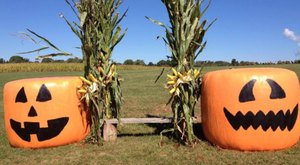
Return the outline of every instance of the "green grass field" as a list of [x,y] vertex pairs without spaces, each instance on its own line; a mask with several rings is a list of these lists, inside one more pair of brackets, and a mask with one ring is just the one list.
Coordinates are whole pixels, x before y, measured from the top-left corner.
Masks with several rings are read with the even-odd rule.
[[[157,125],[131,124],[127,124],[119,128],[120,129],[118,141],[106,143],[102,146],[80,143],[60,147],[35,150],[14,148],[10,147],[5,134],[3,116],[3,87],[6,82],[18,79],[36,77],[75,75],[81,75],[81,72],[17,72],[13,73],[0,73],[0,164],[98,164],[300,164],[300,143],[289,149],[281,151],[271,152],[243,152],[221,149],[212,145],[204,139],[193,148],[179,145],[166,138],[162,147],[159,146],[160,138],[158,133],[160,129]],[[159,116],[171,116],[171,109],[165,105],[169,97],[168,91],[164,89],[165,75],[155,84],[154,82],[157,76],[160,72],[162,68],[142,69],[124,69],[119,72],[125,80],[122,85],[125,101],[122,111],[122,117],[144,117],[148,115]],[[300,65],[282,65],[273,67],[282,67],[290,69],[296,72],[300,78]],[[207,67],[205,72],[225,68],[223,67]],[[200,114],[200,108],[197,108],[197,113]],[[200,126],[195,126],[198,131]]]

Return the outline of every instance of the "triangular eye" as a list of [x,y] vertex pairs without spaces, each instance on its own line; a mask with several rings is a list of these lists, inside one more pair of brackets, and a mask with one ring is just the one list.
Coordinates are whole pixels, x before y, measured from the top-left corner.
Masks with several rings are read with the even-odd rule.
[[18,93],[15,100],[16,104],[17,102],[26,103],[27,101],[27,99],[24,88],[23,86]]
[[256,81],[254,78],[253,80],[249,81],[242,89],[239,96],[239,101],[242,102],[255,101],[255,98],[253,94],[253,88]]
[[286,97],[286,95],[284,91],[280,85],[274,81],[270,79],[265,80],[267,81],[271,88],[271,92],[270,99],[282,99]]
[[43,84],[40,89],[38,95],[36,99],[37,100],[35,101],[44,102],[51,100],[52,98],[51,94],[47,87]]

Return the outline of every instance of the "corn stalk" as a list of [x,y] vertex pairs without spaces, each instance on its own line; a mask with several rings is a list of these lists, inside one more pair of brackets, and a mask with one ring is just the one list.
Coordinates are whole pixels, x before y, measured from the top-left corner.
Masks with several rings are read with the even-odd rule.
[[78,91],[82,94],[82,100],[87,107],[91,118],[91,134],[88,140],[94,143],[99,143],[101,139],[101,128],[103,124],[101,119],[108,118],[119,118],[122,101],[122,94],[120,84],[120,78],[116,70],[116,64],[111,61],[112,52],[117,44],[121,41],[125,34],[122,30],[119,24],[125,16],[127,11],[121,16],[116,11],[121,4],[121,0],[81,0],[77,3],[73,1],[71,2],[67,0],[66,1],[75,13],[80,23],[72,22],[68,21],[62,14],[61,17],[65,19],[65,20],[71,29],[81,41],[82,45],[81,47],[84,61],[84,76],[82,77],[83,85]]
[[[120,85],[120,78],[116,70],[116,64],[111,61],[112,53],[115,47],[122,39],[126,33],[127,29],[123,33],[119,24],[126,15],[127,10],[121,16],[117,11],[123,0],[79,0],[79,2],[65,0],[66,2],[71,8],[78,20],[78,22],[71,22],[62,14],[60,15],[66,22],[75,35],[79,38],[82,44],[81,48],[84,61],[84,76],[80,77],[84,84],[77,90],[81,95],[81,99],[87,108],[91,123],[91,134],[87,140],[93,143],[101,143],[101,128],[103,124],[101,119],[108,118],[120,118],[120,112],[122,101],[122,93]],[[56,46],[44,37],[28,29],[29,34],[21,33],[21,37],[28,39],[42,47],[34,50],[18,53],[23,54],[38,53],[45,50],[51,49],[57,52],[54,53],[39,55],[38,59],[60,56],[68,56],[72,54],[63,51]],[[38,41],[34,38],[41,39]]]
[[[194,62],[195,60],[205,47],[207,42],[203,42],[205,34],[214,21],[207,26],[207,20],[202,20],[205,13],[209,7],[210,3],[202,10],[203,0],[162,0],[167,10],[171,26],[169,27],[163,23],[147,17],[146,18],[165,29],[166,35],[163,39],[165,43],[169,48],[171,52],[171,58],[176,64],[175,68],[172,68],[172,74],[168,74],[168,78],[167,87],[170,91],[171,97],[168,103],[171,103],[174,118],[173,129],[169,130],[173,132],[176,138],[180,141],[188,145],[194,145],[198,138],[194,135],[193,126],[193,119],[195,106],[200,96],[200,90],[202,77],[201,76],[201,69],[194,69]],[[168,131],[168,130],[161,132],[163,133]]]

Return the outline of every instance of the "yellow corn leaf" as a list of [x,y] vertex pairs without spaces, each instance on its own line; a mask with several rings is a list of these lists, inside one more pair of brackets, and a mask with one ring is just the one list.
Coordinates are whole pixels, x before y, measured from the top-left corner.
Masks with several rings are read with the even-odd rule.
[[87,84],[91,85],[92,83],[88,80],[81,76],[80,79]]
[[87,91],[83,89],[78,90],[79,93],[86,93]]
[[187,73],[187,75],[190,75],[192,70],[189,70]]
[[100,82],[90,73],[88,76],[89,79],[93,82]]
[[200,74],[200,72],[196,69],[194,72],[194,77],[197,78]]
[[89,96],[87,95],[86,94],[85,99],[86,105],[89,106],[90,100]]
[[179,72],[177,73],[179,78],[182,79],[184,79],[183,75]]
[[112,73],[115,71],[115,66],[116,65],[112,64],[110,70]]
[[173,81],[168,81],[167,83],[168,85],[172,85],[176,84],[176,81],[172,80]]
[[178,77],[167,74],[167,77],[171,79],[172,80],[176,79]]
[[104,71],[102,67],[100,67],[99,70],[102,75],[104,75]]
[[173,67],[172,70],[175,76],[177,76],[177,72]]
[[170,90],[170,94],[173,94],[175,92],[177,88],[175,87]]

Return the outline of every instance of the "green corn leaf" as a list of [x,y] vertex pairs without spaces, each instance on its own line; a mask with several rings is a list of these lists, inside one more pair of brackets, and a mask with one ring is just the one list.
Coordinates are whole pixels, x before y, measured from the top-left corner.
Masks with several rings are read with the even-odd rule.
[[111,40],[112,44],[112,45],[116,45],[114,44],[118,41],[121,30],[120,26],[118,26],[112,38],[112,42]]
[[119,37],[115,42],[112,47],[111,50],[113,50],[116,45],[122,40],[125,35],[127,31],[127,28]]
[[[106,1],[107,4],[102,7],[104,7],[106,11],[109,11],[112,7],[113,9],[113,3],[114,5],[115,1]],[[118,7],[117,5],[116,7]]]
[[33,37],[30,37],[32,36],[26,33],[22,32],[20,34],[25,36],[35,43],[35,44],[39,44],[38,43]]
[[[209,0],[209,3],[208,4],[202,12],[201,11],[200,17],[202,17],[204,15],[211,4],[211,1],[213,0]],[[202,1],[201,3],[198,4],[201,5]]]
[[116,13],[111,21],[112,26],[113,24],[113,28],[116,28],[118,24],[117,22],[119,17],[119,13],[117,13],[117,15]]
[[79,31],[65,18],[62,14],[62,17],[66,22],[73,32],[73,33],[77,35],[77,37],[81,40],[83,40],[82,36],[80,32],[81,31]]
[[215,19],[209,24],[205,30],[207,31],[217,20],[217,18]]
[[78,28],[79,29],[83,28],[79,25],[78,24],[78,23],[73,21],[74,26]]
[[52,53],[50,54],[49,54],[37,56],[37,59],[50,58],[60,56],[72,56],[72,54],[66,53]]
[[166,45],[171,48],[173,46],[171,44],[173,43],[169,43],[171,42],[167,41],[165,37],[162,37],[163,40]]
[[117,22],[116,25],[118,25],[123,19],[126,15],[128,11],[128,9],[126,9],[126,11],[124,13]]
[[58,51],[62,51],[59,49],[53,44],[45,38],[32,31],[29,29],[27,29],[28,31],[37,37],[41,39],[50,46]]
[[203,45],[202,44],[199,50],[196,54],[194,60],[196,60],[196,59],[199,55],[204,49],[207,43],[207,41],[205,41]]
[[177,102],[178,103],[174,102],[172,104],[173,114],[174,112],[173,116],[174,114],[174,120],[175,124],[177,124],[179,116],[178,115],[178,111],[180,106],[181,105]]
[[156,24],[167,29],[168,28],[164,25],[166,24],[163,24],[163,23],[153,19],[146,16],[145,15],[146,19],[147,19]]
[[73,12],[77,17],[79,20],[79,18],[78,14],[73,6],[74,6],[77,4],[72,0],[73,4],[73,5],[67,0],[64,1],[69,5]]
[[35,50],[24,52],[16,53],[19,54],[29,54],[42,51],[43,50],[45,50],[49,48],[50,47],[43,47]]
[[84,12],[80,14],[80,27],[83,27],[85,23],[87,15],[87,12]]

